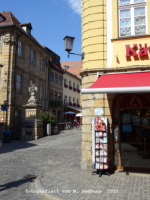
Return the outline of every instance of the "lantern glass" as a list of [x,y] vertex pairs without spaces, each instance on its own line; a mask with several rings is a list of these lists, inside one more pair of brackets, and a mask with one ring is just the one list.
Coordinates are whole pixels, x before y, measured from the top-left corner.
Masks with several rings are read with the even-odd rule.
[[66,36],[64,39],[65,51],[69,51],[68,52],[72,51],[74,42],[75,37],[74,39],[74,37]]

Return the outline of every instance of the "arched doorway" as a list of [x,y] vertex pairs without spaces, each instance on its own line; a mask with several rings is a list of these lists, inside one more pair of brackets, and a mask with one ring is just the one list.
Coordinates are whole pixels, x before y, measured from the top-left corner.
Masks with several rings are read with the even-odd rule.
[[113,122],[112,126],[114,142],[114,165],[115,169],[125,169],[142,170],[147,171],[145,170],[150,170],[150,94],[117,94],[113,101],[113,109],[112,118]]

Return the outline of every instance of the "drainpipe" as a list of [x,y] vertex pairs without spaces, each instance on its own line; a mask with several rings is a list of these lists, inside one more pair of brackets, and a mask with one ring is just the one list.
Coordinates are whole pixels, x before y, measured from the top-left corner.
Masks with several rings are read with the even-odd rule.
[[17,57],[18,43],[18,39],[21,35],[22,37],[22,31],[21,33],[18,37],[17,35],[16,44],[17,42],[16,46],[16,50],[15,61],[14,74],[14,112],[13,125],[13,131],[15,128],[15,114],[16,100],[16,69]]

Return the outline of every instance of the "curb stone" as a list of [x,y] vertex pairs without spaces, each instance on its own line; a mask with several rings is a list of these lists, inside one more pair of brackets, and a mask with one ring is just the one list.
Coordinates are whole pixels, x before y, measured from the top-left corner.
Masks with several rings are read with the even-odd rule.
[[[38,194],[42,197],[47,200],[65,200],[60,196],[55,194],[43,193],[36,193]],[[40,181],[42,176],[44,175],[42,174],[38,175],[38,176],[35,180],[35,188],[38,192],[38,190],[42,190],[42,191],[46,190],[42,185]]]

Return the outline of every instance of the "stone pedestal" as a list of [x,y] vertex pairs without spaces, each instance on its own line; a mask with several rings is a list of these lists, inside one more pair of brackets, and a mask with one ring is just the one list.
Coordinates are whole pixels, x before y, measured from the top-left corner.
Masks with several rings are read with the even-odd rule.
[[39,119],[39,115],[41,107],[40,105],[35,105],[31,104],[33,105],[31,105],[27,104],[22,107],[25,107],[25,121],[23,122],[22,131],[21,139],[30,140],[36,140],[42,137],[43,137],[43,124],[41,120]]
[[23,123],[22,130],[21,139],[30,140],[36,140],[42,137],[43,137],[43,124],[39,117],[40,110],[42,106],[38,104],[38,101],[35,95],[35,92],[39,91],[38,90],[37,86],[34,84],[31,86],[29,86],[29,91],[31,96],[30,97],[26,105],[23,105],[23,106],[25,109],[25,121]]

